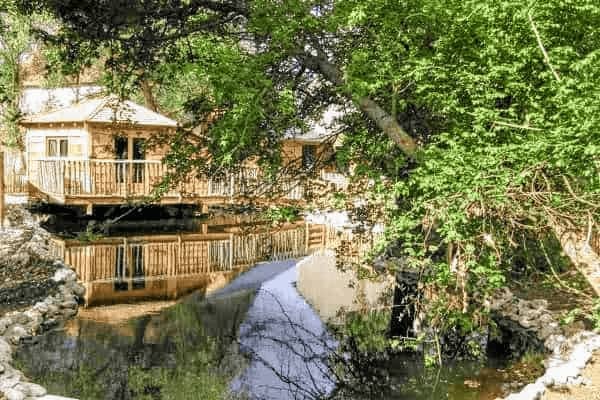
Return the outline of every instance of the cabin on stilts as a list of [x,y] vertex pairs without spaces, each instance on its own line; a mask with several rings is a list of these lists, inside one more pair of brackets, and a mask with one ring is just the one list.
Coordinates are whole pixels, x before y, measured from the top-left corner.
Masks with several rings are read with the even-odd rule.
[[[167,174],[167,166],[161,161],[168,151],[168,146],[147,146],[153,137],[175,134],[177,122],[131,101],[122,101],[113,96],[105,96],[85,100],[65,108],[24,117],[20,122],[25,131],[25,155],[27,176],[32,194],[49,203],[61,205],[85,207],[89,214],[94,206],[121,205],[150,198],[154,188]],[[228,203],[237,197],[243,197],[251,186],[260,181],[260,172],[256,166],[249,164],[234,173],[216,178],[192,177],[160,196],[159,204],[193,204],[201,206]],[[282,145],[284,159],[296,158],[303,168],[313,163],[316,159],[332,152],[332,144],[318,139],[290,137]],[[290,200],[301,200],[304,196],[304,187],[294,182],[285,182],[284,197]],[[330,179],[332,174],[323,169],[323,173]]]

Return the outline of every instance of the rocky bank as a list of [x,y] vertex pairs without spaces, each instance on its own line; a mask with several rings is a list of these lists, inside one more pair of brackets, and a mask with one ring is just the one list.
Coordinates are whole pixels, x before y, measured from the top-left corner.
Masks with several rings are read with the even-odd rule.
[[78,304],[85,292],[85,288],[77,282],[76,272],[52,256],[49,246],[51,236],[40,227],[33,215],[20,206],[11,206],[7,213],[7,226],[0,231],[0,397],[8,400],[29,400],[33,399],[52,400],[65,399],[57,396],[48,395],[42,386],[30,382],[23,374],[12,365],[14,352],[21,341],[61,324],[67,319],[77,314]]
[[509,344],[512,351],[518,351],[521,343],[538,343],[540,350],[545,350],[548,355],[544,363],[545,373],[534,382],[527,385],[519,392],[510,395],[504,400],[536,400],[541,398],[548,388],[557,388],[587,383],[581,374],[583,370],[595,351],[600,349],[600,337],[597,333],[581,330],[568,332],[560,326],[555,315],[548,309],[548,302],[542,299],[536,300],[524,300],[516,297],[506,288],[497,292],[491,302],[490,307],[495,321],[501,326],[512,333],[513,337]]

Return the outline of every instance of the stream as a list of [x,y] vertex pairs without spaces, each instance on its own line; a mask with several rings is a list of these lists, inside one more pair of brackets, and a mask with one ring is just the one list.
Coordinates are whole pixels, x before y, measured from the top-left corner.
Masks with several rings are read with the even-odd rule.
[[[75,269],[87,289],[85,301],[77,316],[61,327],[35,337],[22,344],[14,361],[33,381],[46,387],[50,393],[86,400],[115,399],[217,399],[223,392],[246,393],[250,399],[315,399],[336,396],[336,380],[328,361],[339,345],[318,315],[297,290],[301,260],[309,246],[302,223],[275,230],[249,226],[235,218],[210,221],[187,219],[140,228],[134,222],[101,236],[74,237],[72,225],[65,235],[65,224],[59,224],[53,239],[53,251]],[[499,396],[506,381],[506,360],[490,359],[487,365],[463,362],[435,370],[423,368],[422,358],[408,355],[392,359],[386,366],[391,389],[385,399],[415,399],[490,400]],[[310,272],[313,279],[333,285],[343,284],[335,269]],[[323,307],[338,301],[335,290],[324,290],[319,301]]]

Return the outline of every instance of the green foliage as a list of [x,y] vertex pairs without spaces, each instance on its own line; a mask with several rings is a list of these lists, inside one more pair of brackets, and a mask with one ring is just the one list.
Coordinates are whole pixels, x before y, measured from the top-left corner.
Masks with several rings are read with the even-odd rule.
[[13,2],[7,2],[5,10],[0,9],[0,128],[1,138],[2,143],[12,147],[20,143],[20,137],[17,122],[20,116],[19,100],[21,85],[20,70],[21,58],[31,45],[30,21],[16,12]]
[[589,318],[592,324],[594,330],[600,330],[600,299],[596,299],[593,304],[591,312]]
[[300,217],[300,211],[297,207],[289,206],[273,206],[264,211],[263,215],[269,222],[275,223],[292,222],[298,220]]
[[[597,166],[600,153],[600,70],[598,66],[600,35],[600,7],[595,0],[530,2],[515,0],[417,0],[336,0],[331,6],[308,0],[198,3],[131,0],[125,13],[121,1],[26,1],[23,10],[47,9],[65,23],[56,38],[69,48],[109,49],[107,66],[116,72],[115,83],[132,82],[141,70],[160,84],[160,101],[176,115],[188,118],[190,127],[206,126],[202,135],[183,131],[170,140],[172,151],[166,161],[180,173],[174,179],[193,173],[217,173],[256,157],[263,166],[279,165],[279,141],[288,128],[302,128],[309,117],[317,117],[330,105],[350,105],[342,121],[346,128],[337,160],[368,181],[359,196],[375,205],[387,228],[385,242],[398,248],[396,252],[423,277],[434,300],[432,321],[445,329],[467,331],[485,320],[483,300],[494,289],[505,284],[506,272],[518,258],[529,267],[541,265],[545,245],[557,226],[584,227],[589,217],[598,221],[600,189]],[[408,158],[390,138],[389,126],[401,126],[420,146],[415,156]],[[388,129],[363,106],[365,98],[375,103],[389,119]]]
[[96,241],[102,238],[104,236],[103,235],[95,231],[93,226],[88,225],[85,231],[81,232],[77,235],[76,240],[77,240],[83,243],[88,243]]

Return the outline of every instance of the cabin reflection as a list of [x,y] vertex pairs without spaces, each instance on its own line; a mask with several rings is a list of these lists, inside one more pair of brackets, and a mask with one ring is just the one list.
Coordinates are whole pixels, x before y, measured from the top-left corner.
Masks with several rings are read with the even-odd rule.
[[108,237],[88,242],[71,239],[52,239],[52,250],[54,255],[61,258],[76,270],[79,279],[86,287],[85,306],[121,303],[148,300],[166,300],[175,299],[196,290],[209,292],[225,285],[238,274],[258,262],[270,260],[280,260],[300,257],[323,248],[325,229],[319,225],[310,225],[303,223],[289,224],[277,229],[262,227],[241,228],[203,227],[202,233],[157,234],[141,236]]

